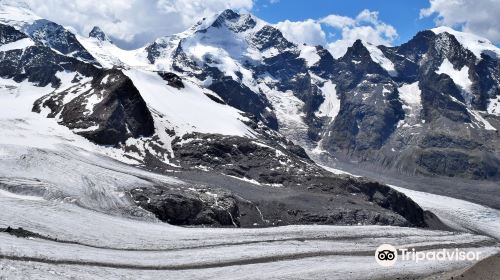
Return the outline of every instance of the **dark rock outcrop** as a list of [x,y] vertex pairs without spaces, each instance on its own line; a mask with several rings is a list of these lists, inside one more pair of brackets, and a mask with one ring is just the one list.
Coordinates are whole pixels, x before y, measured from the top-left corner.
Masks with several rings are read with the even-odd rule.
[[187,189],[154,187],[156,188],[139,188],[131,190],[129,194],[136,204],[146,210],[156,215],[156,217],[162,221],[175,225],[185,225],[227,226],[236,227],[240,227],[240,219],[239,204],[243,202],[226,191],[221,190],[205,189]]
[[37,20],[26,28],[26,33],[34,40],[63,54],[78,58],[91,63],[97,63],[94,58],[80,43],[74,34],[70,32],[60,25],[44,19]]
[[[50,94],[41,98],[35,102],[33,110],[39,113],[45,107],[51,110],[49,117],[59,116],[59,123],[72,129],[77,133],[98,144],[107,145],[118,145],[131,137],[135,138],[152,136],[154,132],[154,123],[149,109],[130,79],[118,70],[106,70],[93,77],[92,81],[81,84],[77,83],[72,87],[64,91]],[[64,103],[65,96],[78,93],[71,101]],[[79,79],[77,74],[74,79]],[[81,81],[86,78],[80,77]]]
[[185,87],[184,84],[179,76],[173,73],[169,72],[160,71],[158,74],[163,79],[166,81],[169,86],[179,89],[181,89]]

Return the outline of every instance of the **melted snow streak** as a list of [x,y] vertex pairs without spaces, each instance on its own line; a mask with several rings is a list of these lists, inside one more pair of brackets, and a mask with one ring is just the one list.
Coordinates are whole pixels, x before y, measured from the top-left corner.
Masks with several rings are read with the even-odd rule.
[[421,92],[419,86],[419,82],[416,82],[412,84],[405,84],[401,86],[398,90],[399,91],[401,100],[406,104],[410,106],[421,106]]
[[421,98],[421,91],[419,87],[419,81],[411,84],[404,84],[400,87],[398,89],[400,99],[402,102],[405,113],[405,119],[399,122],[398,127],[402,126],[403,127],[420,126],[419,121],[420,113],[422,109]]

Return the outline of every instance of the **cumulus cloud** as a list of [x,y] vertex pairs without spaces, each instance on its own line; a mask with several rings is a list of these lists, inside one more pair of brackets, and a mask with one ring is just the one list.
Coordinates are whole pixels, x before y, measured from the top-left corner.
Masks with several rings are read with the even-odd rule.
[[460,29],[466,32],[470,32],[487,38],[496,44],[500,44],[500,4],[498,0],[430,0],[430,7],[420,10],[420,17],[430,17],[435,16],[435,21],[437,25],[444,25]]
[[348,26],[352,26],[356,23],[355,19],[349,17],[332,14],[320,20],[320,22],[324,23],[331,26],[339,29]]
[[[304,21],[292,22],[286,20],[275,25],[280,29],[286,38],[297,43],[306,43],[312,45],[325,45],[335,58],[341,57],[346,51],[357,39],[361,39],[369,43],[376,45],[391,45],[398,36],[396,29],[392,26],[381,21],[378,17],[378,12],[367,10],[363,10],[354,18],[332,14],[318,20],[309,19]],[[340,33],[336,41],[328,41],[323,26],[332,28]]]
[[287,20],[277,23],[276,26],[283,34],[286,39],[293,42],[300,44],[305,43],[311,45],[321,45],[326,43],[326,36],[319,22],[311,19],[306,20],[294,22]]
[[94,25],[98,25],[109,35],[123,46],[131,48],[140,46],[161,36],[169,35],[183,31],[200,19],[225,9],[230,8],[238,10],[250,10],[253,6],[253,0],[234,0],[230,1],[222,0],[126,0],[87,0],[83,1],[77,0],[25,0],[32,10],[40,16],[54,21],[66,26],[73,26],[80,34],[87,34]]

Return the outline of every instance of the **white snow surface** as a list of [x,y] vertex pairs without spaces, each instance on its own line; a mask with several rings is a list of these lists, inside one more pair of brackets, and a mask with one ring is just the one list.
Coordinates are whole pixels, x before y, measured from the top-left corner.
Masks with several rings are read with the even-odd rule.
[[157,73],[141,70],[130,69],[124,72],[133,82],[150,108],[151,108],[163,115],[167,121],[173,125],[179,136],[189,132],[216,133],[226,135],[231,135],[253,137],[253,132],[241,121],[246,119],[240,114],[241,112],[232,107],[214,102],[202,92],[210,90],[204,89],[187,80],[183,81],[185,88],[180,90],[169,86]]
[[437,34],[445,32],[450,34],[454,36],[460,43],[464,48],[468,49],[479,59],[481,58],[481,54],[484,53],[493,57],[500,57],[500,49],[493,44],[487,39],[474,34],[457,31],[451,28],[443,26],[441,26],[430,30]]
[[[78,277],[93,279],[114,276],[120,277],[125,275],[132,277],[139,275],[157,279],[164,277],[167,269],[169,276],[175,275],[177,279],[194,279],[219,278],[238,279],[238,275],[245,275],[244,279],[267,279],[279,277],[309,279],[324,277],[331,279],[343,279],[347,273],[354,279],[382,278],[388,274],[387,269],[380,269],[374,260],[373,253],[378,244],[388,243],[399,247],[422,248],[433,251],[448,246],[480,251],[483,258],[498,250],[489,238],[477,235],[384,226],[293,226],[257,229],[234,229],[184,228],[161,223],[148,222],[113,216],[82,208],[67,200],[61,201],[27,199],[21,196],[15,197],[0,192],[0,227],[22,227],[59,240],[79,243],[68,244],[39,239],[27,239],[12,237],[6,234],[0,234],[0,253],[5,256],[0,263],[15,268],[1,271],[11,277],[17,275],[31,275],[41,273],[50,278],[50,271],[63,275],[73,275],[80,273]],[[389,272],[393,275],[423,275],[468,266],[470,262],[459,262],[427,263],[398,262]],[[10,256],[32,257],[41,260],[37,268],[28,263],[8,260]],[[59,261],[72,260],[77,265],[55,265],[43,264],[44,260]],[[474,244],[482,242],[492,245],[473,249]],[[113,265],[123,266],[118,270],[107,267]],[[156,268],[164,273],[152,272],[150,268]],[[267,258],[274,258],[282,261],[266,261]],[[104,266],[98,269],[92,263]],[[352,263],[360,264],[353,268]]]
[[483,234],[493,237],[500,241],[500,210],[494,209],[470,202],[445,196],[411,190],[394,186],[391,187],[407,195],[418,204],[425,209],[434,213],[445,223],[455,229]]
[[135,50],[123,50],[112,43],[108,41],[101,41],[95,38],[85,37],[76,35],[77,39],[92,56],[105,68],[112,68],[115,66],[124,66],[136,68],[146,69],[153,68],[147,59],[144,48],[142,48]]
[[0,46],[0,52],[4,52],[12,50],[23,49],[28,48],[26,47],[34,46],[35,44],[32,40],[28,38],[24,38],[17,41]]
[[363,42],[363,44],[367,49],[368,50],[373,61],[377,63],[384,69],[393,77],[398,75],[398,74],[393,63],[388,59],[378,47],[366,42]]
[[452,63],[446,58],[445,58],[439,68],[436,72],[438,74],[445,74],[449,76],[454,82],[457,85],[463,90],[467,92],[471,91],[472,82],[469,77],[469,68],[466,66],[464,66],[460,69],[455,69]]
[[301,111],[305,103],[295,96],[292,91],[281,92],[275,89],[269,89],[266,85],[261,85],[264,89],[266,96],[271,103],[275,111],[278,121],[281,133],[290,139],[300,138],[306,134],[308,129],[303,118],[306,115]]

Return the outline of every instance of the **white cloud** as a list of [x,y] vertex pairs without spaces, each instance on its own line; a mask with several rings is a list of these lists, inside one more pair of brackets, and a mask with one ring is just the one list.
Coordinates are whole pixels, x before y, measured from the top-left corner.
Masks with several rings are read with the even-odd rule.
[[354,25],[356,21],[352,18],[344,16],[336,15],[332,14],[320,20],[321,23],[324,23],[333,27],[338,28],[342,28],[348,26],[352,26]]
[[38,16],[49,19],[65,26],[71,26],[83,34],[87,34],[95,24],[100,26],[106,33],[125,46],[132,47],[137,47],[158,37],[181,32],[202,18],[228,8],[239,10],[250,10],[253,6],[253,0],[207,0],[201,1],[195,0],[111,0],[25,0]]
[[286,39],[293,42],[300,44],[305,43],[311,45],[321,45],[326,43],[326,37],[325,33],[322,29],[320,23],[311,19],[307,19],[309,20],[294,22],[287,20],[277,23],[276,26],[283,34]]
[[430,7],[420,10],[420,17],[427,17],[436,16],[435,21],[437,25],[442,25],[462,29],[462,31],[473,33],[487,38],[496,44],[500,44],[500,0],[430,0]]
[[[354,18],[343,16],[333,14],[318,20],[313,20],[309,19],[304,21],[292,22],[287,20],[279,23],[276,25],[283,33],[286,38],[297,43],[306,43],[312,45],[316,45],[320,44],[326,46],[335,58],[341,57],[346,51],[358,38],[375,45],[391,45],[398,36],[396,29],[394,27],[379,20],[377,11],[363,10]],[[326,38],[324,29],[322,25],[338,30],[341,36],[338,40],[329,42]]]

